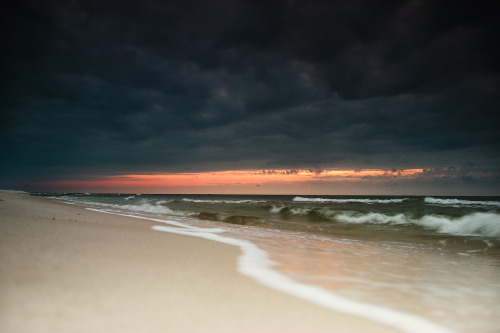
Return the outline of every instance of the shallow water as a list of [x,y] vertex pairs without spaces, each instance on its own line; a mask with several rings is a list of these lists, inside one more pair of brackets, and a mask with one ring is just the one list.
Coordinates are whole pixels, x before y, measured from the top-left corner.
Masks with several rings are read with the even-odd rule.
[[500,314],[500,198],[364,197],[232,196],[198,195],[130,195],[42,194],[105,211],[174,221],[200,228],[216,228],[224,230],[224,237],[250,241],[268,254],[269,258],[277,264],[272,269],[298,282],[318,287],[346,298],[417,316],[457,331],[491,332],[500,330],[498,318]]
[[276,269],[298,281],[320,286],[346,297],[418,315],[452,328],[465,331],[493,331],[499,327],[495,317],[500,313],[500,268],[495,258],[475,253],[450,251],[445,249],[433,248],[423,245],[392,242],[356,241],[348,239],[329,239],[325,237],[312,238],[299,235],[280,240],[253,240],[258,246],[271,254],[271,259],[281,264]]

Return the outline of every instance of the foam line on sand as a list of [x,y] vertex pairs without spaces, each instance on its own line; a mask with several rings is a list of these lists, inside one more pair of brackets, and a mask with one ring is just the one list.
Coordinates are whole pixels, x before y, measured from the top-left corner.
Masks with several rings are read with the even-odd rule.
[[176,227],[158,226],[151,226],[153,230],[201,238],[239,247],[242,253],[238,259],[238,272],[253,279],[270,288],[324,307],[328,309],[374,321],[395,328],[404,332],[413,333],[425,332],[432,333],[450,333],[454,331],[414,315],[370,304],[352,300],[335,294],[319,287],[297,282],[273,270],[274,262],[269,259],[267,253],[249,241],[221,236],[222,228],[207,229],[199,228],[175,221],[150,218],[91,208],[86,209],[131,217],[136,217],[172,225]]

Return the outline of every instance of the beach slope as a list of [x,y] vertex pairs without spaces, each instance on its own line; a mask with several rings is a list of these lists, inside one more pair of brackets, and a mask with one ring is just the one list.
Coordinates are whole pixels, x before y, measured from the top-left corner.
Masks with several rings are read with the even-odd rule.
[[269,289],[236,272],[236,262],[241,250],[235,247],[197,238],[153,231],[150,227],[160,224],[151,221],[101,213],[39,197],[34,197],[22,192],[0,191],[0,332],[285,332],[390,332],[390,328],[365,320],[337,313]]

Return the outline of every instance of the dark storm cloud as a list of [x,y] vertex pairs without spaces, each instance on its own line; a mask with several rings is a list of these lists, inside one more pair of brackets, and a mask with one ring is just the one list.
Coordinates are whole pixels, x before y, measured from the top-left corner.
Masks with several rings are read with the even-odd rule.
[[25,179],[94,173],[201,170],[236,168],[316,168],[342,166],[361,168],[447,167],[451,164],[462,166],[474,161],[476,169],[498,170],[499,132],[496,127],[500,102],[498,27],[492,8],[476,2],[451,3],[427,1],[285,1],[18,1],[2,12],[2,159],[2,179]]

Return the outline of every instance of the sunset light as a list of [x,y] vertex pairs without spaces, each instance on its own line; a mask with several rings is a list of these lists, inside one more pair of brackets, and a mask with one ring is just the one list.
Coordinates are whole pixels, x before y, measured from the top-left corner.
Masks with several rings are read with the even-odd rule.
[[209,172],[186,173],[150,174],[137,174],[102,176],[97,176],[91,179],[79,180],[73,179],[44,182],[39,182],[31,185],[44,186],[60,190],[69,189],[76,189],[80,191],[111,192],[122,191],[152,193],[163,192],[172,193],[190,191],[194,193],[205,192],[220,193],[220,191],[230,193],[231,189],[239,189],[246,188],[245,192],[256,192],[255,187],[269,186],[263,192],[277,193],[274,189],[285,186],[296,188],[306,185],[311,185],[323,183],[342,183],[387,182],[397,178],[402,179],[413,179],[425,173],[424,169],[389,170],[371,169],[360,170],[338,169],[317,170],[309,169],[265,169],[263,170],[236,170]]
[[385,332],[430,333],[500,332],[500,134],[497,120],[500,108],[500,27],[495,2],[410,0],[394,1],[262,1],[242,0],[220,1],[142,1],[30,0],[9,2],[2,10],[2,92],[0,118],[0,254],[4,316],[0,316],[0,332],[161,332]]

